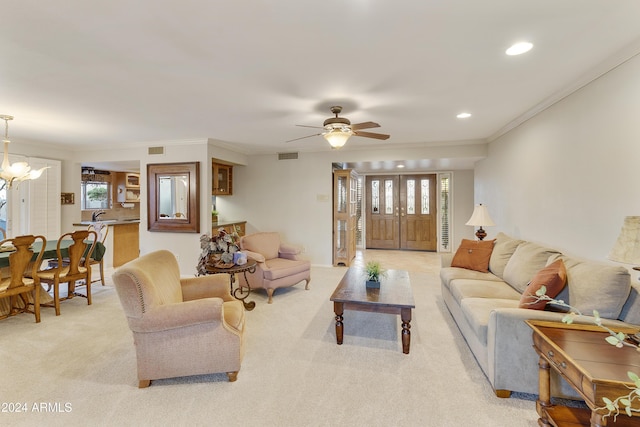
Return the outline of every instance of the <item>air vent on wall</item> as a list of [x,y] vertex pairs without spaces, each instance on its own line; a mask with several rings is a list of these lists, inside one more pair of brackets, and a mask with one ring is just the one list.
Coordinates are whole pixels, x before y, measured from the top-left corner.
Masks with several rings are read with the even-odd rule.
[[160,146],[158,147],[148,147],[148,154],[151,155],[160,155],[164,154],[164,147]]
[[278,153],[278,160],[283,160],[298,159],[298,152],[291,152],[287,153]]

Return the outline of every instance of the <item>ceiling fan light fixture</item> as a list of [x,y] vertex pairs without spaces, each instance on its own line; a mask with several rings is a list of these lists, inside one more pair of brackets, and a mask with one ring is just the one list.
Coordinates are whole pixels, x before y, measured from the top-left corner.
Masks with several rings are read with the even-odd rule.
[[332,148],[338,149],[345,145],[348,139],[353,135],[353,131],[344,131],[339,128],[338,129],[334,129],[328,132],[323,133],[323,137],[328,141]]

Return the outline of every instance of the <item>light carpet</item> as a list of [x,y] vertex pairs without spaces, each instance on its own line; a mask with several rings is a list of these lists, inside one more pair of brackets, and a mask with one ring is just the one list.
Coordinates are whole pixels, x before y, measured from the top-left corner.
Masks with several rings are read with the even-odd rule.
[[338,346],[335,341],[335,321],[330,295],[347,268],[312,267],[311,289],[305,292],[303,284],[276,292],[273,304],[267,304],[266,293],[259,291],[250,296],[258,305],[247,314],[246,354],[236,383],[228,383],[225,373],[155,381],[146,389],[138,389],[133,342],[116,293],[109,279],[107,286],[94,285],[93,306],[88,306],[85,299],[76,298],[62,303],[61,316],[56,317],[51,308],[43,308],[42,322],[36,325],[32,315],[18,315],[0,322],[2,397],[0,424],[6,426],[113,426],[212,426],[510,426],[535,426],[537,418],[533,397],[497,399],[442,302],[437,271],[409,271],[416,304],[411,325],[411,350],[409,355],[402,354],[399,316],[349,311],[344,314],[344,345]]

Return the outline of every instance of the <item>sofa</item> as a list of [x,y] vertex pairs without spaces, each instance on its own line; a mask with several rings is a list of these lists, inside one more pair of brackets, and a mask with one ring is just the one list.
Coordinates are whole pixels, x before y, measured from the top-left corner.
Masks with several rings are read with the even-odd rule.
[[[574,323],[593,324],[592,310],[598,310],[604,324],[611,327],[640,325],[640,300],[638,284],[631,284],[629,271],[625,267],[574,258],[563,254],[559,251],[536,243],[512,238],[500,232],[494,241],[486,272],[451,266],[452,260],[459,254],[443,254],[440,273],[442,298],[467,344],[497,395],[501,397],[509,397],[512,392],[538,394],[538,356],[532,346],[532,330],[524,321],[530,319],[560,322],[566,314],[548,304],[543,310],[521,307],[521,299],[530,281],[544,268],[561,259],[566,270],[566,284],[555,298],[563,301],[580,311],[582,315],[576,316]],[[574,398],[578,397],[568,384],[553,374],[551,388],[552,396]]]

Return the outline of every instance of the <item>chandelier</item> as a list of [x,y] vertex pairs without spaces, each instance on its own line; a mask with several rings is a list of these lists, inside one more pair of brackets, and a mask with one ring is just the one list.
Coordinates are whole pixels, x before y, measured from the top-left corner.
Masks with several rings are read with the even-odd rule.
[[16,162],[12,164],[9,163],[8,153],[10,141],[8,137],[8,124],[9,120],[13,120],[13,116],[7,115],[0,115],[0,119],[5,120],[5,135],[3,140],[4,146],[3,160],[1,165],[0,178],[6,181],[8,188],[12,188],[14,182],[18,183],[27,180],[39,178],[47,167],[32,171],[27,162]]

